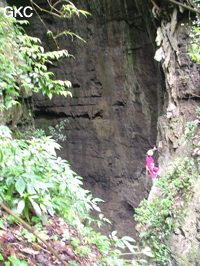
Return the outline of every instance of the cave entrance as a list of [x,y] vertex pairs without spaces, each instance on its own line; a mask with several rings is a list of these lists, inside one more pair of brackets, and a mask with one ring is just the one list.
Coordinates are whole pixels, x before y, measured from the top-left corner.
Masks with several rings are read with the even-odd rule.
[[[116,230],[122,235],[130,235],[135,236],[135,223],[133,219],[134,208],[138,206],[139,202],[147,197],[151,184],[146,185],[145,166],[145,152],[156,144],[157,134],[157,120],[164,107],[164,83],[163,76],[158,63],[154,60],[155,48],[154,42],[156,31],[150,16],[148,8],[141,5],[136,1],[119,1],[114,5],[105,6],[107,4],[100,1],[82,1],[80,8],[95,14],[88,19],[74,20],[70,22],[86,41],[87,45],[79,40],[75,40],[71,43],[64,37],[59,40],[60,47],[64,49],[67,42],[69,52],[73,51],[74,59],[68,59],[51,66],[50,71],[54,72],[59,79],[66,78],[72,82],[72,100],[56,96],[50,101],[40,95],[34,95],[36,125],[41,128],[49,125],[53,126],[65,119],[69,120],[64,130],[67,140],[60,144],[64,147],[58,154],[67,159],[75,172],[83,177],[84,187],[90,190],[95,197],[102,198],[105,202],[99,205],[105,215],[113,223],[101,229],[106,233]],[[44,20],[49,29],[53,31],[61,31],[69,26],[68,21],[52,21],[45,15]],[[44,29],[39,27],[35,18],[28,30],[41,37]],[[45,48],[51,50],[51,42],[45,42]]]

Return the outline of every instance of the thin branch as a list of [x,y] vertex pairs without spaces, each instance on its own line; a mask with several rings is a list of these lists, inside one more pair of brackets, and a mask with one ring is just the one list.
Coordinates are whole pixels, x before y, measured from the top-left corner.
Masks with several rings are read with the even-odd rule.
[[[35,3],[31,0],[30,1],[32,6],[34,10],[39,18],[41,22],[45,27],[47,30],[48,31],[49,31],[48,27],[46,25],[43,20],[42,18],[41,20],[41,18],[36,10],[33,5]],[[40,8],[40,10],[41,10],[41,9]]]
[[[47,11],[44,9],[42,9],[36,4],[31,0],[30,0],[31,4],[39,19],[46,29],[48,33],[49,30],[50,31],[48,27],[47,27],[45,23],[38,13],[36,9],[34,7],[34,3],[40,10],[41,11]],[[57,48],[57,49],[61,49],[60,48],[57,41],[56,40],[53,34],[51,35],[53,39],[53,41],[54,41]],[[52,13],[54,14],[53,11]],[[51,13],[50,11],[49,13]]]
[[[30,2],[34,5],[41,11],[54,15],[60,18],[61,16],[61,15],[54,12],[50,11],[47,10],[42,8],[35,3],[34,1],[30,0]],[[58,9],[53,8],[56,10]]]
[[158,9],[159,9],[158,5],[156,4],[154,0],[150,0],[154,6]]
[[55,8],[54,5],[53,5],[48,1],[50,0],[47,0],[48,3],[51,9],[51,13],[53,9],[54,10],[57,12],[59,13],[57,14],[60,14],[62,16],[60,13],[60,11]]
[[200,95],[195,94],[193,93],[189,93],[189,97],[191,94],[191,96],[200,98]]
[[[62,2],[62,0],[58,0],[57,2],[52,5],[51,1],[49,0],[47,0],[48,4],[51,9],[50,11],[46,9],[41,8],[38,4],[36,4],[34,0],[30,0],[30,2],[34,10],[41,22],[45,27],[47,29],[47,33],[52,33],[51,36],[56,45],[57,49],[60,49],[57,40],[55,39],[68,31],[65,31],[61,33],[59,33],[55,36],[48,28],[43,20],[38,13],[36,9],[36,8],[43,12],[45,12],[54,16],[56,16],[60,18],[64,18],[69,17],[63,13],[62,15],[62,11],[55,8],[55,4],[56,5]],[[70,12],[70,17],[74,11],[77,15],[79,14],[79,10],[76,7],[72,2],[68,1],[69,3],[73,8],[73,12]],[[71,36],[73,35],[77,37],[79,39],[85,42],[82,38],[75,34],[68,32]],[[80,14],[81,12],[85,17],[86,15],[87,14],[91,14],[82,10],[80,10]]]
[[200,10],[196,9],[186,5],[187,4],[183,4],[174,0],[167,0],[167,1],[179,6],[180,6],[186,9],[191,11],[192,12],[199,13],[200,15]]
[[66,266],[68,266],[68,264],[61,258],[57,252],[55,252],[53,248],[48,244],[46,240],[45,240],[34,231],[33,228],[24,221],[18,216],[14,213],[2,202],[0,202],[0,207],[1,207],[7,212],[21,223],[23,227],[27,229],[27,230],[33,234],[45,244],[46,246],[54,255],[60,262]]
[[61,2],[60,0],[59,0],[52,5],[55,6]]

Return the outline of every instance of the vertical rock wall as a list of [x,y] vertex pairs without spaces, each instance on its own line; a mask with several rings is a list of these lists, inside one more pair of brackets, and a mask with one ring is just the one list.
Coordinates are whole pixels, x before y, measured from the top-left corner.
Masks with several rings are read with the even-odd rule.
[[195,112],[196,108],[199,104],[199,95],[200,87],[199,83],[200,79],[199,74],[199,68],[197,64],[193,62],[188,55],[190,38],[189,40],[191,22],[194,18],[194,13],[190,14],[188,11],[173,5],[169,5],[166,7],[160,7],[160,9],[154,10],[154,15],[160,22],[157,32],[156,42],[158,47],[155,55],[155,59],[161,62],[165,77],[165,82],[168,98],[167,109],[165,114],[158,119],[158,141],[160,141],[160,152],[161,152],[159,160],[163,172],[173,154],[177,157],[177,152],[181,147],[180,138],[183,133],[185,123],[195,118]]
[[[84,178],[84,186],[92,191],[95,196],[105,200],[101,207],[106,216],[112,220],[112,226],[103,229],[103,231],[117,230],[122,234],[135,235],[133,216],[134,209],[143,198],[147,196],[151,184],[146,185],[144,162],[146,150],[153,146],[157,142],[159,149],[159,166],[163,173],[169,162],[174,160],[178,156],[188,153],[188,147],[181,145],[180,137],[183,132],[185,122],[194,119],[195,110],[199,103],[199,68],[187,55],[189,40],[189,18],[194,18],[193,14],[182,8],[175,6],[167,1],[150,1],[132,0],[82,0],[73,2],[80,8],[91,12],[91,16],[87,18],[64,20],[60,21],[47,14],[41,16],[46,25],[55,33],[67,30],[75,32],[85,39],[86,44],[77,39],[63,36],[57,39],[60,48],[67,48],[74,57],[49,66],[49,70],[56,73],[56,78],[69,79],[73,85],[72,91],[73,99],[54,97],[51,101],[40,95],[35,95],[35,119],[37,126],[47,129],[49,125],[56,125],[62,120],[67,118],[68,122],[65,128],[66,141],[62,143],[63,148],[60,155],[68,160],[76,172]],[[197,189],[190,206],[190,212],[185,223],[178,228],[171,238],[171,246],[182,264],[188,258],[186,263],[196,263],[199,252],[199,195]],[[35,16],[30,19],[31,24],[27,29],[29,34],[41,38],[46,49],[56,49],[55,43],[47,37],[45,29],[38,18]],[[47,0],[37,0],[38,4],[45,8]],[[191,5],[192,1],[186,3]]]
[[[158,129],[159,157],[159,166],[163,173],[165,172],[169,163],[174,162],[177,157],[182,158],[192,155],[191,147],[187,143],[181,141],[181,136],[184,131],[186,122],[196,120],[196,109],[200,104],[200,78],[199,65],[192,61],[188,55],[188,51],[190,46],[190,27],[195,17],[195,13],[191,12],[184,8],[169,3],[157,7],[153,6],[153,11],[155,18],[158,22],[156,42],[158,47],[155,56],[156,59],[161,62],[165,77],[165,85],[168,96],[168,100],[166,113],[158,117]],[[181,266],[192,265],[199,265],[200,255],[199,235],[200,229],[199,223],[200,219],[199,194],[200,182],[200,175],[199,179],[195,180],[194,193],[190,201],[186,203],[187,209],[185,210],[183,219],[175,222],[175,229],[169,240],[169,248],[172,252],[173,259],[175,259],[175,265]],[[181,1],[193,8],[195,8],[195,1]],[[200,135],[196,140],[196,144],[200,145]],[[152,190],[151,196],[154,194]],[[199,134],[198,129],[196,134]]]
[[[144,164],[146,151],[155,144],[157,135],[157,116],[162,113],[165,87],[162,78],[162,74],[157,62],[153,59],[155,50],[155,28],[151,21],[151,15],[148,10],[148,6],[131,0],[103,1],[82,0],[73,2],[80,8],[91,12],[91,17],[72,20],[58,21],[49,16],[43,17],[44,21],[53,32],[68,29],[74,31],[85,39],[86,44],[75,38],[72,43],[69,37],[61,37],[58,41],[61,48],[67,48],[75,57],[49,67],[55,72],[59,78],[68,79],[73,83],[72,93],[74,98],[68,99],[55,96],[51,102],[40,96],[35,96],[35,119],[38,127],[45,127],[56,124],[61,120],[67,118],[68,122],[65,129],[67,140],[62,146],[61,156],[68,160],[76,172],[84,178],[84,186],[92,191],[95,196],[105,200],[101,207],[106,216],[113,221],[113,225],[108,230],[117,230],[123,234],[134,234],[133,215],[133,209],[147,194],[150,184],[146,185]],[[31,34],[39,36],[45,43],[47,49],[55,48],[54,43],[47,38],[40,22],[35,19],[28,30]]]

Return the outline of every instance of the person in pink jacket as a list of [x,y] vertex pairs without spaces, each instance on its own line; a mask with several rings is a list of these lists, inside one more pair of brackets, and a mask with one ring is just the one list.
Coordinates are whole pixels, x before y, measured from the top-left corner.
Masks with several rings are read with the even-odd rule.
[[146,162],[146,169],[147,171],[150,175],[152,179],[155,179],[157,177],[157,173],[159,169],[156,166],[155,168],[154,162],[154,158],[152,157],[154,153],[154,152],[156,149],[156,147],[154,147],[154,148],[147,151]]

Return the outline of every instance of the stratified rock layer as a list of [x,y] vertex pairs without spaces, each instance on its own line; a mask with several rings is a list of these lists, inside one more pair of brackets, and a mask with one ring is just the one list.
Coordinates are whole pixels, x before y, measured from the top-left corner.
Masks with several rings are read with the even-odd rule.
[[[134,209],[143,198],[147,197],[151,182],[145,176],[145,152],[156,143],[159,147],[159,165],[163,173],[170,160],[182,152],[179,140],[184,128],[184,123],[193,117],[199,99],[198,95],[199,91],[198,83],[199,73],[196,65],[187,56],[189,27],[180,24],[188,22],[188,13],[169,3],[164,3],[160,6],[148,6],[146,1],[120,0],[111,1],[101,0],[82,0],[73,2],[81,9],[89,11],[92,15],[87,18],[64,20],[58,20],[48,15],[42,16],[47,26],[54,32],[61,32],[66,29],[75,32],[85,39],[86,43],[76,39],[71,42],[70,37],[61,37],[57,39],[61,49],[66,48],[74,57],[52,65],[49,69],[56,73],[56,78],[71,80],[73,86],[72,90],[73,98],[54,97],[51,102],[40,95],[35,96],[35,119],[38,126],[47,129],[49,125],[56,125],[62,120],[67,118],[68,122],[65,128],[66,141],[62,144],[63,148],[60,155],[68,160],[76,172],[84,178],[84,186],[93,192],[94,196],[101,198],[105,200],[101,207],[106,216],[112,220],[112,226],[101,229],[105,231],[117,230],[122,234],[135,235],[133,216]],[[32,34],[40,37],[45,43],[46,49],[55,49],[55,43],[47,37],[45,31],[40,22],[33,17],[34,21],[28,29]],[[45,1],[40,1],[41,5],[45,5]]]
[[[113,224],[108,230],[117,230],[122,234],[134,234],[133,209],[147,194],[150,184],[146,185],[144,164],[146,151],[155,144],[157,135],[157,116],[162,112],[165,88],[162,81],[162,75],[157,62],[153,59],[155,50],[154,42],[156,30],[151,21],[151,16],[146,6],[142,6],[140,11],[135,1],[97,1],[78,1],[77,6],[92,13],[91,17],[73,20],[55,21],[50,17],[43,18],[52,31],[70,29],[81,35],[85,39],[86,43],[76,39],[71,42],[70,38],[62,37],[58,40],[61,48],[67,47],[69,51],[75,58],[68,59],[58,65],[54,65],[50,68],[61,78],[70,80],[73,85],[72,91],[73,99],[57,97],[50,101],[40,96],[35,96],[35,117],[38,127],[46,128],[50,125],[54,125],[67,117],[68,121],[65,130],[67,141],[62,144],[63,148],[60,154],[69,161],[75,171],[84,178],[84,186],[92,191],[94,195],[105,200],[101,207],[106,216],[112,220]],[[34,21],[29,30],[33,35],[37,35],[45,41],[47,48],[55,46],[53,42],[46,39],[45,34],[41,29],[42,25]]]

